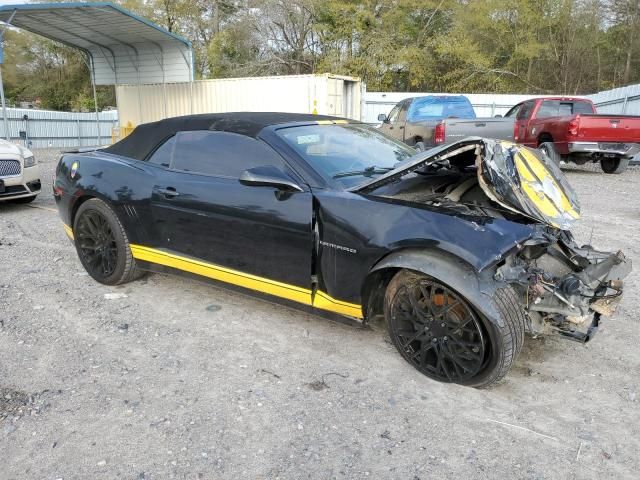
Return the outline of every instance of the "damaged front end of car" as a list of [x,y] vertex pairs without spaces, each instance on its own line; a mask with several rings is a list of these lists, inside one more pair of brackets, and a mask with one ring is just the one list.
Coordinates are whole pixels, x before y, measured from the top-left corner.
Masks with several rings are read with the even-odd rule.
[[517,253],[507,256],[495,271],[494,280],[511,284],[519,293],[529,320],[529,331],[535,336],[557,333],[569,339],[581,342],[588,342],[597,331],[601,316],[612,316],[622,296],[623,279],[631,271],[631,264],[620,251],[616,253],[599,251],[588,245],[579,248],[568,231],[551,232],[547,230],[541,233],[540,238],[529,240],[519,247]]
[[622,296],[623,280],[631,271],[631,262],[619,251],[615,253],[600,251],[589,245],[578,246],[569,230],[581,215],[577,197],[558,166],[538,151],[508,142],[476,138],[470,138],[423,154],[412,161],[361,187],[362,191],[372,191],[386,185],[383,196],[449,209],[463,215],[483,215],[529,225],[532,233],[513,247],[509,252],[489,266],[495,283],[511,285],[518,294],[528,319],[528,329],[533,336],[556,334],[575,341],[588,342],[597,331],[602,316],[612,316]]
[[624,278],[630,273],[631,263],[620,250],[615,253],[599,251],[588,245],[578,247],[569,230],[581,214],[576,195],[557,165],[543,155],[528,148],[505,142],[485,142],[483,151],[476,156],[479,183],[489,198],[506,208],[520,212],[541,223],[539,235],[519,245],[516,253],[507,257],[496,269],[495,279],[511,284],[521,295],[530,322],[529,329],[533,335],[557,333],[567,338],[581,342],[588,342],[597,331],[601,316],[611,316],[621,298]]

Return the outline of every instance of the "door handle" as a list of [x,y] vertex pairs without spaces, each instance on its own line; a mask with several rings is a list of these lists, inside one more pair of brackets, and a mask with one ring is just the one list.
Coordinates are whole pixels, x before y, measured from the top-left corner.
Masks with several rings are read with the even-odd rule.
[[169,187],[165,188],[158,188],[157,191],[158,193],[163,195],[168,198],[176,197],[180,195],[180,193],[176,191],[177,190],[173,187]]
[[487,124],[483,122],[482,122],[475,123],[475,126],[478,127],[485,127],[486,125]]

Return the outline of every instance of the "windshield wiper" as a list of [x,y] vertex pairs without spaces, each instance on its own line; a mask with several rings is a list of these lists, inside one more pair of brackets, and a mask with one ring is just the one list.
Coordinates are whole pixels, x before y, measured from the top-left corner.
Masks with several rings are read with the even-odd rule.
[[332,176],[332,178],[335,179],[353,176],[364,176],[368,177],[377,174],[381,174],[386,173],[394,169],[396,167],[381,167],[371,166],[364,169],[356,171],[340,172]]

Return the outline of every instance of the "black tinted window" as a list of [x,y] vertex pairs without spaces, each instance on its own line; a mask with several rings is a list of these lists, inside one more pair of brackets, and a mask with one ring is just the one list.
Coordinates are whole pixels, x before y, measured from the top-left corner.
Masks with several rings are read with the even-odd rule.
[[557,100],[551,100],[543,102],[537,114],[537,118],[544,118],[558,116],[567,116],[575,114],[584,113],[590,114],[594,113],[593,108],[591,103],[586,101],[571,101],[565,102]]
[[587,101],[577,101],[571,103],[572,108],[571,110],[571,114],[591,114],[595,113],[593,107],[591,103]]
[[519,120],[523,120],[528,118],[530,114],[534,104],[534,102],[525,102],[519,110],[516,118]]
[[148,161],[151,163],[163,166],[164,167],[170,167],[174,149],[176,142],[175,135],[167,140],[158,148],[155,151],[151,156]]
[[[559,113],[560,103],[559,101],[543,101],[539,109],[537,114],[537,118],[545,118],[549,117],[558,116]],[[570,106],[569,110],[568,114],[570,114]]]
[[277,166],[283,166],[283,161],[275,151],[261,141],[242,135],[224,132],[197,131],[181,132],[176,135],[177,141],[173,158],[172,168],[180,170],[219,176],[238,178],[244,170],[258,166],[272,165]]
[[504,116],[506,118],[508,118],[515,117],[519,110],[522,106],[523,105],[519,104],[511,108]]
[[391,111],[388,116],[388,119],[389,123],[394,123],[397,121],[399,113],[400,113],[401,105],[397,104]]

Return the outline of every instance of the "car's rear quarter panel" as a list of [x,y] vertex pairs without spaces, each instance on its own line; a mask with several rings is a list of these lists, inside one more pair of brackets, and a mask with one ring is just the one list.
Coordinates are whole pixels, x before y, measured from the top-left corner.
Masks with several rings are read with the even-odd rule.
[[[60,159],[56,172],[54,187],[54,193],[62,221],[73,229],[74,216],[81,203],[91,198],[98,198],[104,200],[114,208],[132,243],[142,243],[152,246],[156,244],[150,209],[150,195],[154,182],[153,168],[147,166],[140,162],[100,152],[93,152],[85,154],[67,154]],[[75,176],[71,179],[71,171],[74,163],[78,163]]]

